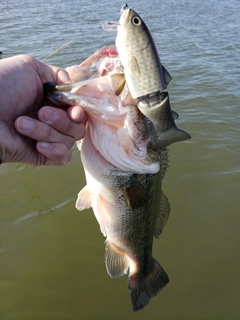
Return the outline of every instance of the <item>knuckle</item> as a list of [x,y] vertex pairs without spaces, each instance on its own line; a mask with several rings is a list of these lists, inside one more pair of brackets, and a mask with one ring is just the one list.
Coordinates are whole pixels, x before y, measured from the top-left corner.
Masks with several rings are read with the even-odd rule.
[[74,129],[74,123],[68,118],[67,117],[67,121],[64,122],[64,129],[66,133],[70,134]]
[[41,140],[43,141],[48,140],[50,141],[52,133],[52,130],[51,126],[47,125],[45,125],[41,131]]
[[66,143],[67,148],[70,149],[74,146],[75,140],[73,137],[69,137]]
[[76,124],[75,130],[74,133],[74,137],[75,141],[81,140],[85,135],[85,131],[86,131],[84,124]]
[[49,156],[55,164],[60,165],[64,165],[68,164],[71,160],[72,156],[70,151],[65,145],[57,143],[56,143],[52,145],[52,149],[51,156]]

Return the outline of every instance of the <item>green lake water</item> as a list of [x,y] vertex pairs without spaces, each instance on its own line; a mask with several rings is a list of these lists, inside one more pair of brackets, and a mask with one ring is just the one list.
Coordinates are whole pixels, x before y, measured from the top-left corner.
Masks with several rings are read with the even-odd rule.
[[[0,172],[0,320],[7,320],[145,320],[235,320],[240,319],[240,254],[240,52],[240,24],[239,20],[240,4],[238,0],[219,1],[177,0],[160,3],[156,0],[145,2],[135,0],[128,4],[142,16],[152,32],[161,56],[162,63],[174,77],[168,87],[172,108],[180,114],[177,125],[191,134],[192,140],[169,146],[170,166],[163,181],[163,190],[169,199],[171,206],[170,218],[160,239],[154,241],[154,256],[169,274],[170,282],[150,303],[144,310],[133,314],[127,287],[127,278],[111,279],[107,274],[104,263],[104,239],[91,209],[79,213],[75,208],[76,195],[85,184],[85,179],[77,148],[73,147],[73,161],[65,167],[32,167],[21,164],[1,164]],[[36,3],[29,0],[0,2],[0,49],[4,57],[25,53],[41,59],[74,37],[74,42],[45,62],[63,67],[78,64],[103,45],[114,44],[115,33],[104,33],[99,23],[104,20],[117,20],[120,7],[123,3],[103,0],[98,4],[85,1],[70,1],[64,2],[40,0]]]

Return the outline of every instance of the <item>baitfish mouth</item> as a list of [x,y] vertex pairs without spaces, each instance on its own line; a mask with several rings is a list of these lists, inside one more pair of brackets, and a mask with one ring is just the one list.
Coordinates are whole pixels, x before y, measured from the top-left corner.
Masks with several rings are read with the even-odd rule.
[[[119,21],[103,21],[102,23],[102,27],[104,31],[116,31],[120,25]],[[127,3],[125,4],[121,7],[120,13],[121,15],[124,11],[125,10],[129,8]]]
[[127,10],[125,9],[129,8],[127,3],[123,5],[121,9],[121,14],[122,12],[122,11]]

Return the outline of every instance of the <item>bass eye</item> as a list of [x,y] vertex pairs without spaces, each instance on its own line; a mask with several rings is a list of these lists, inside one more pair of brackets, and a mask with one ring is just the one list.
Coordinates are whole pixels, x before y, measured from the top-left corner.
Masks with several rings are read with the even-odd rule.
[[134,26],[135,24],[137,26],[141,24],[141,21],[139,17],[136,16],[132,18],[132,22]]

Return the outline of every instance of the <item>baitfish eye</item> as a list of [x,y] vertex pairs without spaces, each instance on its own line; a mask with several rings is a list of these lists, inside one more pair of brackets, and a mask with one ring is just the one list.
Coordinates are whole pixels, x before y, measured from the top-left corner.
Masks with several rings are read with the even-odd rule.
[[139,17],[135,16],[132,18],[132,21],[133,25],[138,26],[141,24],[141,21]]

